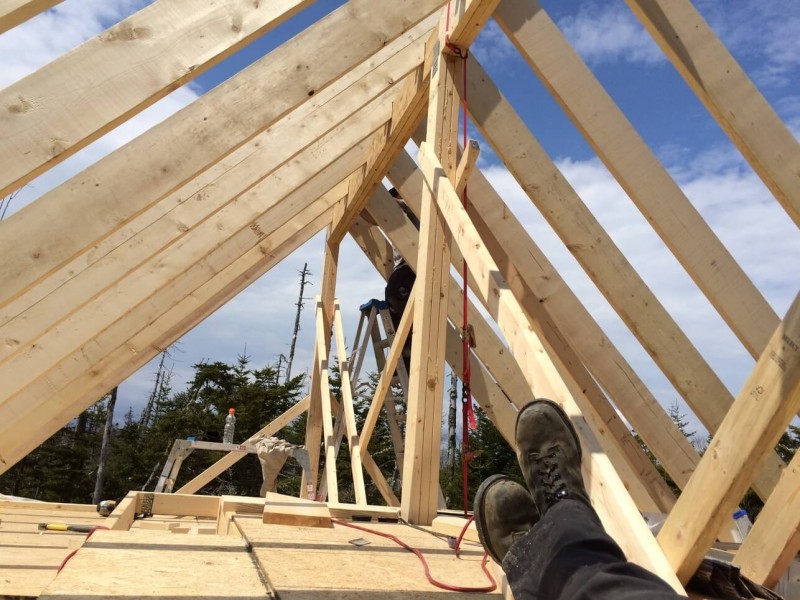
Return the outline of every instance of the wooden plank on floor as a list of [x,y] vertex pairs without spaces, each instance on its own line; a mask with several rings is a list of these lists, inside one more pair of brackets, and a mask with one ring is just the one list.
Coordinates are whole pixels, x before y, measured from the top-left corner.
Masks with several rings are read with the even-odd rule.
[[118,598],[154,597],[211,599],[225,597],[240,600],[262,600],[267,594],[267,589],[253,560],[247,543],[238,536],[178,535],[168,532],[136,530],[127,532],[107,531],[96,532],[67,564],[61,573],[41,594],[41,599],[77,600],[89,597]]
[[[436,598],[474,599],[476,595],[442,590],[428,584],[418,558],[386,538],[338,525],[330,529],[269,525],[265,526],[257,519],[236,516],[235,521],[249,543],[273,590],[283,600],[310,600],[329,597],[339,600],[360,600],[376,598],[391,600],[432,600]],[[432,575],[441,581],[464,586],[484,586],[489,583],[479,566],[484,553],[482,547],[468,542],[462,547],[461,558],[457,559],[444,540],[402,524],[368,523],[368,528],[393,535],[422,552],[429,564]],[[363,538],[369,544],[360,546],[349,542]],[[490,597],[498,597],[495,591]]]
[[326,503],[289,496],[272,492],[267,492],[262,515],[262,522],[266,524],[281,525],[292,525],[308,527],[317,527],[328,528],[332,526],[331,515]]

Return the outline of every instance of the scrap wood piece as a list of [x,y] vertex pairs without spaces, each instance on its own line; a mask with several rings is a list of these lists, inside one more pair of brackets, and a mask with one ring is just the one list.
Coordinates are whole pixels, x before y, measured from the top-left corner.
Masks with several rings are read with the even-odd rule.
[[262,522],[266,524],[289,525],[294,525],[312,527],[332,527],[331,514],[326,503],[271,492],[267,492],[265,499]]

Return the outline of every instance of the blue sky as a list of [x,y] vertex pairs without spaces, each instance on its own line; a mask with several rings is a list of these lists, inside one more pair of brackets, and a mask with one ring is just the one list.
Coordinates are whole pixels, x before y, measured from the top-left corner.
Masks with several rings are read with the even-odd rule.
[[[621,0],[542,0],[543,5],[650,146],[780,315],[784,313],[800,286],[800,234]],[[538,80],[517,55],[498,27],[490,22],[472,50],[571,183],[734,394],[754,364],[655,235]],[[231,362],[246,349],[257,367],[288,351],[299,270],[307,261],[317,284],[322,266],[322,236],[318,236],[185,337],[173,353],[174,385],[180,389],[195,362],[205,359]],[[695,4],[797,138],[800,126],[800,4],[791,0],[730,0],[726,2],[697,0]],[[9,215],[215,86],[342,3],[330,0],[319,0],[293,19],[31,183],[10,203]],[[0,37],[0,88],[8,85],[150,2],[139,0],[66,0],[61,5]],[[485,143],[480,166],[576,292],[665,406],[679,397],[628,332]],[[349,239],[342,247],[339,286],[348,340],[355,334],[358,304],[383,294],[383,282]],[[152,363],[120,386],[121,405],[138,409],[146,399],[156,365]],[[313,313],[306,309],[294,372],[309,368],[312,353]]]

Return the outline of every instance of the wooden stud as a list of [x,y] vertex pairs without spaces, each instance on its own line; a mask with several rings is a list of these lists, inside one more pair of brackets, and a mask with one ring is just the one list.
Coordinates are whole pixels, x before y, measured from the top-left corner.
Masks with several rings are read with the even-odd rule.
[[332,527],[330,511],[325,503],[300,499],[272,492],[267,492],[263,509],[262,522],[266,524],[304,526],[302,527]]
[[[351,2],[336,10],[287,42],[253,65],[212,90],[176,114],[98,162],[0,224],[0,253],[4,258],[0,265],[0,305],[8,301],[98,239],[114,231],[163,197],[235,150],[279,119],[383,48],[406,30],[438,9],[443,0],[408,0],[400,4],[380,5],[369,2]],[[309,48],[327,59],[305,62]],[[286,79],[285,73],[299,65],[303,76]],[[138,193],[116,196],[114,190],[134,190]],[[90,213],[93,219],[79,218]]]
[[134,520],[137,510],[138,492],[132,491],[127,494],[114,509],[104,523],[109,529],[116,530],[129,530]]
[[[22,187],[39,174],[56,165],[179,87],[191,81],[241,48],[279,25],[310,4],[312,0],[280,0],[254,5],[251,0],[233,0],[229,2],[207,2],[203,0],[178,0],[168,3],[155,2],[0,92],[0,106],[18,107],[0,115],[0,127],[4,132],[4,143],[0,145],[0,161],[4,166],[0,187],[0,198]],[[34,104],[26,103],[25,98],[35,99]]]
[[[732,395],[685,334],[641,278],[500,92],[496,88],[474,58],[470,56],[470,71],[473,75],[469,107],[475,124],[502,159],[512,174],[631,331],[708,430],[715,433],[733,400]],[[767,462],[753,485],[762,497],[767,497],[777,482],[782,464],[776,454]]]
[[[195,494],[203,487],[245,457],[245,454],[240,452],[229,452],[215,463],[207,468],[175,492],[179,494]],[[307,410],[310,402],[310,396],[306,396],[267,425],[248,438],[244,443],[253,443],[262,437],[270,436],[276,433]]]
[[520,365],[535,397],[549,397],[563,407],[579,432],[584,446],[584,466],[585,478],[593,504],[605,527],[630,559],[660,576],[677,591],[682,592],[682,588],[643,520],[637,517],[638,513],[634,503],[586,422],[540,343],[532,331],[517,301],[498,272],[497,266],[488,254],[432,149],[424,142],[420,150],[421,169],[428,188],[437,191],[437,204],[448,224],[453,240],[469,263],[474,282],[473,291],[482,298],[508,342],[510,350]]
[[[411,523],[426,525],[431,523],[437,512],[439,475],[447,302],[449,287],[449,242],[446,229],[431,193],[423,190],[415,289],[414,334],[412,341],[406,421],[406,429],[401,506],[403,518]],[[454,149],[458,128],[458,95],[455,84],[456,59],[441,52],[446,38],[444,15],[440,24],[439,38],[433,50],[433,63],[430,79],[430,96],[428,102],[428,133],[438,155],[447,166],[449,175],[455,176],[456,160]]]
[[[316,338],[316,352],[317,362],[312,367],[320,372],[319,379],[322,425],[324,436],[325,470],[327,485],[327,497],[334,502],[338,501],[338,482],[336,467],[336,462],[329,376],[329,360],[327,344],[330,337],[330,328],[325,324],[323,302],[322,297],[317,297],[316,304],[316,325],[317,329]],[[323,502],[327,498],[320,498]]]
[[689,0],[625,0],[629,7],[644,25],[684,79],[784,208],[796,225],[800,226],[800,145]]
[[735,556],[733,563],[740,567],[744,575],[758,583],[774,589],[800,551],[800,472],[800,452],[797,452],[792,460],[783,472],[780,480],[765,504],[753,526]]
[[145,499],[151,500],[149,510],[153,514],[216,518],[219,511],[220,501],[220,496],[211,496],[141,492],[139,492],[136,498],[136,513],[142,513],[146,505]]
[[770,453],[800,408],[800,295],[798,295],[741,390],[702,458],[693,476],[658,534],[658,539],[681,581],[686,582],[694,573],[724,521],[729,519],[764,457]]
[[[462,54],[466,54],[469,48],[494,12],[500,0],[458,0],[452,4],[453,13],[450,17],[451,28],[447,35],[448,46],[459,48]],[[447,51],[446,46],[442,51]],[[450,9],[449,5],[446,10]]]
[[497,10],[497,21],[532,69],[539,77],[667,246],[752,355],[758,357],[779,321],[777,315],[633,127],[552,20],[536,1],[504,0]]
[[356,424],[353,401],[353,395],[350,377],[349,366],[346,359],[346,348],[339,302],[335,300],[333,326],[339,362],[341,382],[342,408],[347,433],[355,495],[357,504],[367,505],[367,502],[361,460],[361,453],[359,435]]

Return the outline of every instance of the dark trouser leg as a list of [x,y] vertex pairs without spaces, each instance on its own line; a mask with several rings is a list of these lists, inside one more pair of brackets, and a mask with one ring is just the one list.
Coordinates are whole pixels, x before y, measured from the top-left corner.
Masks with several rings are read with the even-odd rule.
[[627,560],[619,547],[604,530],[594,510],[577,500],[565,499],[552,506],[528,534],[512,546],[503,562],[503,567],[516,600],[672,600],[683,597],[675,593],[669,585],[653,574]]
[[[397,330],[412,290],[415,280],[415,273],[408,265],[404,265],[395,269],[389,278],[385,290],[385,298],[389,307],[389,311],[394,328]],[[408,335],[402,354],[407,373],[410,369],[411,333]]]

